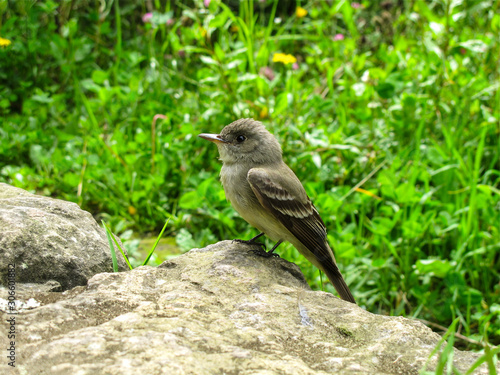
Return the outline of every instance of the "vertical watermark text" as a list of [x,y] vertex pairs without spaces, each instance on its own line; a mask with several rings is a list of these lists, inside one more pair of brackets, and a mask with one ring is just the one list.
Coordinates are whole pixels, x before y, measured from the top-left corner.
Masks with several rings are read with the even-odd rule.
[[8,365],[15,368],[16,356],[16,316],[17,312],[16,307],[16,286],[15,277],[16,275],[15,264],[8,264],[7,285],[8,295],[7,316],[8,329],[7,333],[8,343],[6,348],[7,352]]

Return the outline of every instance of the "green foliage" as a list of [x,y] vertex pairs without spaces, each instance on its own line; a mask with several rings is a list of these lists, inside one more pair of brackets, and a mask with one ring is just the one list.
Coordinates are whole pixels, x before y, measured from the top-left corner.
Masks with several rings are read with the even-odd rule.
[[[119,272],[117,260],[116,253],[113,243],[114,243],[121,254],[126,263],[131,270],[134,268],[131,264],[129,258],[126,254],[124,250],[120,245],[111,231],[108,225],[102,220],[103,228],[105,229],[108,240],[110,251],[112,257],[113,269],[114,272]],[[153,254],[169,222],[169,218],[163,227],[156,240],[151,248],[148,252],[148,254],[143,262],[138,264],[142,266],[147,265]],[[132,259],[133,262],[137,263],[136,259]]]
[[[255,234],[227,203],[217,177],[220,166],[215,147],[196,137],[201,132],[216,132],[236,118],[251,117],[262,120],[283,146],[285,159],[301,179],[329,229],[329,238],[348,282],[361,305],[371,312],[418,317],[447,326],[455,321],[462,334],[477,339],[488,336],[491,343],[500,344],[500,248],[499,73],[498,68],[500,19],[497,1],[444,1],[362,2],[359,8],[346,1],[310,1],[302,5],[309,13],[301,19],[295,15],[295,3],[288,8],[274,0],[241,2],[239,7],[212,0],[207,9],[202,1],[98,2],[80,1],[17,1],[1,11],[0,36],[13,42],[0,50],[0,180],[37,193],[73,201],[110,223],[115,232],[159,232],[167,216],[172,218],[166,235],[176,236],[180,248],[187,249],[230,238],[249,238]],[[313,287],[321,289],[320,276],[291,246],[283,246],[280,255],[299,264]],[[273,62],[276,52],[296,57],[296,65]]]
[[[123,250],[118,244],[111,231],[104,221],[102,221],[103,228],[105,229],[107,238],[108,240],[108,246],[109,246],[112,259],[113,269],[114,272],[119,272],[118,261],[117,262],[116,252],[113,243],[115,242],[117,243],[117,247],[120,251],[124,253]],[[126,257],[123,258],[127,259]]]

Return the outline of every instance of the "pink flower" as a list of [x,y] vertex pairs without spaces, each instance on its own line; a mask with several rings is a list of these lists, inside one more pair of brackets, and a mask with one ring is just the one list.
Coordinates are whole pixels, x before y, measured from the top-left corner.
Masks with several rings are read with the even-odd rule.
[[204,6],[208,8],[210,4],[211,0],[204,0]]
[[174,19],[172,18],[170,19],[168,19],[166,23],[167,26],[170,26],[174,24]]
[[361,4],[357,2],[353,2],[352,4],[351,2],[351,7],[355,9],[357,9],[361,8]]
[[293,63],[292,68],[293,70],[297,70],[299,69],[299,65],[296,61],[295,63]]
[[342,34],[336,34],[333,38],[334,41],[337,41],[344,40],[344,35]]
[[153,16],[154,15],[150,12],[145,14],[142,17],[142,21],[145,23],[150,23]]
[[275,77],[275,75],[273,71],[270,67],[262,67],[259,72],[261,76],[262,75],[265,76],[268,80],[272,81]]

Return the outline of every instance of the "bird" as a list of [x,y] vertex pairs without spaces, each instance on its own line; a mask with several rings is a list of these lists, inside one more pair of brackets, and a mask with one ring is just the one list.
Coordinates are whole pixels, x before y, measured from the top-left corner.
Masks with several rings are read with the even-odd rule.
[[224,127],[219,134],[199,134],[200,138],[216,143],[222,163],[220,178],[227,199],[244,220],[259,230],[260,234],[249,240],[235,240],[251,244],[259,244],[256,240],[265,234],[277,244],[269,251],[261,250],[259,254],[268,257],[275,255],[274,250],[284,241],[291,243],[299,252],[315,266],[325,273],[343,300],[357,304],[338,267],[332,250],[328,243],[326,227],[318,211],[307,194],[299,179],[283,160],[281,145],[262,123],[251,118],[243,118],[235,121]]

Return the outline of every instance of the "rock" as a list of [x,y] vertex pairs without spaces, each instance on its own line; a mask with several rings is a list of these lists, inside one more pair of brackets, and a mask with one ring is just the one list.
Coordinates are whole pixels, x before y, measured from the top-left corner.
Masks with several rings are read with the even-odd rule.
[[[155,268],[146,266],[122,273],[102,273],[91,278],[86,286],[62,293],[46,292],[62,295],[59,300],[16,315],[16,326],[20,333],[15,367],[23,374],[330,374],[418,374],[441,337],[419,322],[399,317],[391,317],[372,314],[353,304],[343,301],[328,293],[310,290],[297,266],[279,258],[263,258],[250,253],[248,245],[225,241],[202,249],[195,249]],[[453,365],[464,373],[480,355],[454,350]],[[426,368],[431,371],[436,367],[437,359],[434,355]],[[484,364],[476,373],[488,374]],[[6,335],[1,334],[0,345],[5,346]]]
[[[38,283],[43,284],[50,281],[59,283],[63,291],[79,285],[86,285],[89,278],[96,274],[112,270],[112,262],[107,238],[105,232],[96,222],[90,213],[82,210],[74,203],[35,195],[0,182],[0,284],[7,285],[8,264],[15,264],[15,278],[17,283]],[[120,253],[117,252],[120,270],[128,269]]]

